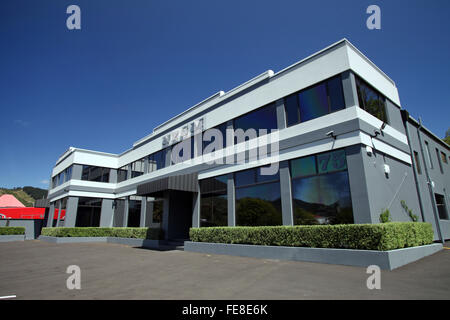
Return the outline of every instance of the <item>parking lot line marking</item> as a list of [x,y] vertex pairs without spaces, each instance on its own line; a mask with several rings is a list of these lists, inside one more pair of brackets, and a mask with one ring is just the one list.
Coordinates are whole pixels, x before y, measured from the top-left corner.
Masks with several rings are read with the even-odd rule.
[[16,298],[16,295],[11,295],[7,296],[0,296],[0,299],[3,299]]
[[450,250],[450,247],[443,247],[443,249],[445,249]]

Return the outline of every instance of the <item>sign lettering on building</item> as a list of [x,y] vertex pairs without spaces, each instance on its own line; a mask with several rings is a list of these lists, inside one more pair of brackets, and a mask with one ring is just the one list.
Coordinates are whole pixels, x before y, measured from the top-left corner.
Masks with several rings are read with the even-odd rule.
[[186,139],[203,131],[203,118],[201,118],[188,123],[181,127],[176,129],[162,137],[162,144],[163,148]]

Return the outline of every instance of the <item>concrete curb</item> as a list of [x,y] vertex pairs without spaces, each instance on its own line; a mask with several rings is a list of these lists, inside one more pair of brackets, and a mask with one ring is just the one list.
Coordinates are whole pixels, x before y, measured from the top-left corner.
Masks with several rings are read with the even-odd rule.
[[20,241],[24,241],[25,239],[25,235],[0,235],[0,242],[5,242]]
[[39,240],[52,243],[100,243],[109,243],[120,244],[130,246],[142,247],[147,248],[159,248],[162,244],[160,240],[139,239],[135,238],[106,237],[58,237],[44,236],[40,235],[38,239]]
[[423,246],[400,249],[388,251],[362,250],[325,248],[291,247],[275,246],[267,246],[236,244],[208,243],[186,241],[184,245],[184,251],[198,252],[201,253],[230,255],[268,259],[274,259],[334,264],[366,267],[370,265],[378,265],[381,269],[392,270],[430,255],[442,250],[442,244],[432,244]]

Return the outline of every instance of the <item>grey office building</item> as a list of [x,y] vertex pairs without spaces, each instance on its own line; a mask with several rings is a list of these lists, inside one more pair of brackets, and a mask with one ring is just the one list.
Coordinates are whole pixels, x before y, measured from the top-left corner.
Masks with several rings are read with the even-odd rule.
[[[48,198],[50,205],[48,226],[83,227],[161,226],[167,239],[187,239],[189,227],[369,223],[379,223],[381,213],[388,208],[393,221],[426,221],[433,225],[436,240],[450,239],[449,200],[450,169],[449,164],[450,149],[448,145],[407,113],[407,106],[401,106],[398,90],[391,79],[347,40],[344,39],[276,73],[269,70],[227,92],[220,91],[155,128],[151,134],[136,141],[130,149],[119,155],[70,147],[57,161],[52,172]],[[66,210],[65,218],[50,224],[54,209]],[[235,137],[233,133],[242,132],[243,136]],[[270,175],[263,172],[276,168]],[[217,133],[222,133],[223,139],[219,139]]]

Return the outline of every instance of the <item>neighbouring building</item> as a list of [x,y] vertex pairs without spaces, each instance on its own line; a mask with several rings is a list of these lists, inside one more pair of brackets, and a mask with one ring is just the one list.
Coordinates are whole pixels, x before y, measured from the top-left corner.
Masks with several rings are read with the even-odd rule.
[[[450,168],[449,163],[450,147],[402,109],[397,88],[392,80],[347,40],[344,39],[276,73],[268,71],[225,93],[219,92],[155,128],[151,134],[135,142],[130,149],[118,155],[70,147],[57,161],[52,172],[48,195],[50,217],[56,209],[65,210],[65,218],[57,220],[56,226],[83,227],[161,226],[167,239],[186,239],[190,227],[363,223],[379,223],[381,213],[388,208],[393,221],[424,221],[432,223],[437,240],[450,238],[449,201]],[[278,155],[260,156],[260,148],[256,155],[244,147],[256,141],[261,146],[277,139]],[[247,136],[240,140],[227,136],[227,129],[251,129],[279,129]],[[215,153],[224,163],[207,163],[205,155],[211,156],[209,144],[214,142],[226,151],[225,155]],[[236,144],[229,147],[223,141],[209,140],[205,135],[213,127]],[[262,169],[275,165],[279,168],[275,174],[263,175]],[[180,153],[180,144],[194,147],[185,149]],[[239,156],[246,161],[236,161]]]

